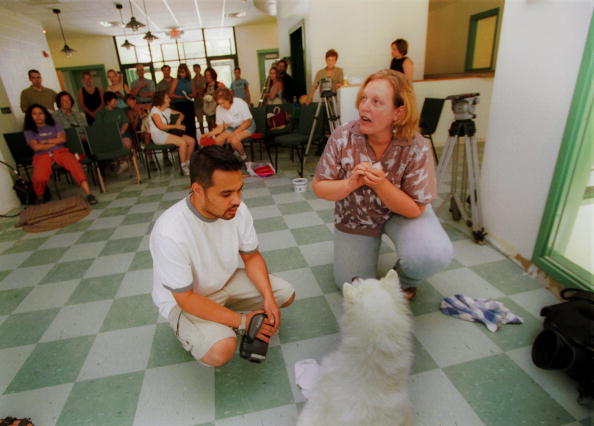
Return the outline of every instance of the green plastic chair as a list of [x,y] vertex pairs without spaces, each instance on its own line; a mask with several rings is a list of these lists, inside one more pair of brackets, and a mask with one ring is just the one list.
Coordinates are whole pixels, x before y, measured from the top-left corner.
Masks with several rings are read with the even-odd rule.
[[148,158],[148,153],[152,152],[159,171],[161,170],[161,166],[158,160],[156,153],[161,151],[163,156],[171,152],[174,162],[178,162],[177,166],[183,175],[183,171],[181,168],[181,163],[179,160],[178,149],[176,145],[170,144],[166,144],[160,145],[152,143],[147,145],[141,144],[141,149],[145,166],[148,174],[148,178],[151,179],[151,175],[149,163]]
[[104,183],[99,167],[99,162],[113,161],[121,157],[125,157],[132,161],[136,176],[137,183],[141,183],[142,179],[138,167],[138,163],[136,154],[134,150],[128,150],[123,147],[120,133],[118,127],[115,123],[105,124],[96,123],[86,129],[90,148],[92,153],[92,158],[99,182],[100,186],[102,192],[107,192]]
[[97,177],[95,173],[94,165],[92,159],[87,155],[85,151],[81,140],[79,134],[75,128],[70,127],[65,129],[66,141],[65,145],[71,153],[75,155],[83,167],[86,167],[87,173],[91,175],[94,184],[97,185]]

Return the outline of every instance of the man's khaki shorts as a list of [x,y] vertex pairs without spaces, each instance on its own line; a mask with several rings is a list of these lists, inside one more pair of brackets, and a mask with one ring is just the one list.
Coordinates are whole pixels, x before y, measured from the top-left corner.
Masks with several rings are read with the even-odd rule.
[[[189,351],[196,360],[202,359],[214,344],[223,339],[237,336],[232,328],[218,323],[202,319],[183,311],[177,304],[170,312],[168,320],[176,335],[185,350]],[[208,296],[208,298],[234,311],[252,311],[263,308],[263,298],[254,285],[249,279],[244,269],[238,269],[222,289]],[[271,285],[276,302],[279,307],[288,301],[295,291],[291,284],[279,277],[269,275]]]

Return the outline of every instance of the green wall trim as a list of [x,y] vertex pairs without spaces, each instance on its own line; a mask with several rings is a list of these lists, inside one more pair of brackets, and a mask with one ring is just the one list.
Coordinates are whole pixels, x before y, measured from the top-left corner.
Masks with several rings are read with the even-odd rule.
[[[499,27],[500,12],[500,8],[496,8],[475,14],[470,16],[468,40],[467,41],[467,48],[465,68],[465,72],[473,71],[494,70],[494,61],[497,42],[498,38],[497,35]],[[490,61],[491,66],[484,68],[472,68],[476,38],[477,25],[480,20],[492,16],[496,16],[495,32]]]
[[572,209],[574,204],[579,206],[584,194],[582,185],[574,182],[577,171],[591,170],[594,152],[592,145],[594,138],[594,124],[590,120],[594,103],[594,19],[590,25],[566,126],[556,165],[532,258],[533,263],[564,285],[583,288],[592,290],[594,286],[592,273],[588,272],[574,264],[552,248],[558,234],[564,211],[568,205]]

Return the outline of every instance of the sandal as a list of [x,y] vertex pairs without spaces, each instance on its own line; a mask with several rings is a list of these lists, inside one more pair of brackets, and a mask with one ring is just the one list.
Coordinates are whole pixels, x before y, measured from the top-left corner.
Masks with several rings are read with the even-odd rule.
[[412,301],[416,295],[417,290],[416,287],[407,287],[409,288],[404,288],[402,289],[404,296],[405,299],[409,301]]
[[0,419],[0,426],[34,426],[30,419],[31,418],[24,418],[20,419],[12,417],[7,417],[3,419]]

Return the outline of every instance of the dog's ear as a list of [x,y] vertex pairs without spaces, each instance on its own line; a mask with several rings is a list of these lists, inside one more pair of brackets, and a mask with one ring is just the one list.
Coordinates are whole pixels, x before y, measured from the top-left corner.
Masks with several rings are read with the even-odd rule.
[[386,275],[380,281],[383,287],[391,294],[396,294],[398,290],[399,282],[398,275],[394,269],[390,269]]
[[344,296],[344,301],[348,303],[352,303],[355,299],[355,297],[356,289],[349,283],[345,283],[342,288],[343,298]]

